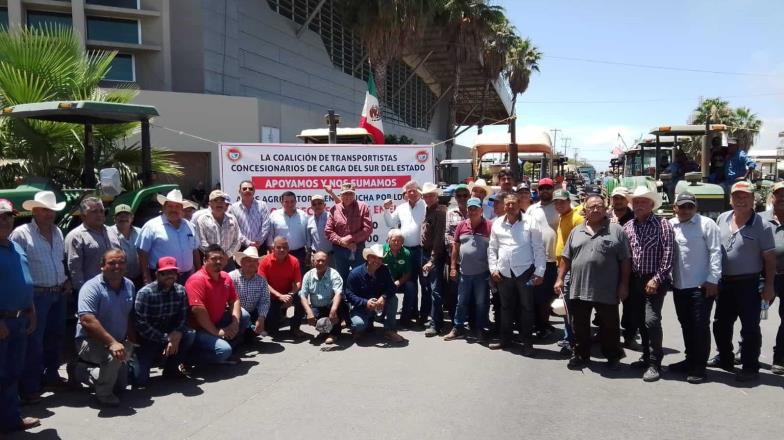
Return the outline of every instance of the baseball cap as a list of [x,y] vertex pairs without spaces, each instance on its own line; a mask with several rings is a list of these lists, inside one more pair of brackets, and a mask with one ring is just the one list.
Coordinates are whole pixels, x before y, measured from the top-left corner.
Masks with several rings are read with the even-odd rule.
[[131,208],[129,205],[125,204],[120,204],[115,207],[114,214],[117,215],[121,213],[133,213]]
[[731,194],[737,192],[741,192],[751,193],[755,192],[750,182],[746,181],[739,181],[732,185],[731,190]]
[[530,186],[528,183],[524,182],[518,185],[515,190],[517,192],[526,191],[530,192]]
[[226,199],[228,198],[227,194],[222,191],[223,190],[216,189],[211,192],[209,196],[209,201],[210,201],[221,198]]
[[554,192],[553,196],[553,200],[570,200],[571,196],[569,192],[563,189],[559,189]]
[[320,194],[315,194],[311,196],[311,202],[317,200],[324,201],[324,196]]
[[157,267],[157,271],[179,270],[177,266],[176,258],[169,256],[162,257],[158,260]]
[[611,197],[620,196],[626,198],[629,196],[630,192],[627,188],[622,186],[617,186],[619,187],[615,187],[611,194]]
[[585,189],[586,194],[589,195],[602,195],[602,188],[597,185],[588,185]]
[[341,194],[346,193],[356,193],[356,188],[354,184],[349,182],[344,182],[346,183],[342,183],[340,192]]
[[784,188],[784,181],[779,181],[781,182],[776,182],[771,188],[770,192],[774,194],[777,190],[782,189]]
[[697,203],[696,197],[692,194],[688,192],[681,192],[676,198],[675,203],[678,207],[679,206],[690,203],[696,205]]
[[0,199],[0,214],[2,214],[11,213],[14,217],[19,212],[15,209],[14,209],[13,205],[9,200],[5,199]]
[[471,197],[473,198],[468,199],[467,203],[467,207],[482,207],[482,203],[480,199],[475,197]]
[[554,187],[554,181],[550,178],[541,178],[538,183],[538,187],[540,188],[543,186],[547,186]]

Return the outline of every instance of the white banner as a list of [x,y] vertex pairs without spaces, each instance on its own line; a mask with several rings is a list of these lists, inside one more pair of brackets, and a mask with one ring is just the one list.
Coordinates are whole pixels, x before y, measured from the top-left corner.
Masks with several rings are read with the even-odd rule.
[[357,186],[357,200],[368,204],[373,218],[374,230],[368,242],[385,242],[388,229],[383,219],[383,203],[388,197],[397,204],[402,202],[402,186],[412,179],[421,185],[425,182],[433,182],[435,176],[433,148],[429,145],[356,145],[302,144],[220,144],[221,187],[234,201],[239,200],[238,188],[243,179],[252,181],[256,189],[255,199],[266,202],[270,209],[280,209],[280,195],[286,191],[293,191],[297,197],[297,207],[312,215],[310,201],[312,194],[322,194],[330,208],[334,202],[323,189],[325,185],[331,185],[335,193],[339,193],[341,183],[352,182]]

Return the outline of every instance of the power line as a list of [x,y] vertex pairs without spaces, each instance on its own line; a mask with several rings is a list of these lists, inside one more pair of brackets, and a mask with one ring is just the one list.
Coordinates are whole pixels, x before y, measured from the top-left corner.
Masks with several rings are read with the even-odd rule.
[[[617,100],[582,100],[560,101],[534,101],[524,100],[518,101],[519,103],[530,104],[621,104],[642,103],[665,102],[694,101],[694,97],[689,98],[659,98],[639,99]],[[730,99],[742,98],[776,96],[784,96],[784,92],[775,92],[771,93],[767,93],[744,95],[739,95],[721,96],[721,98],[732,98]]]
[[629,67],[652,69],[659,70],[678,71],[696,73],[702,73],[722,75],[743,76],[776,77],[782,76],[782,74],[771,74],[747,72],[741,72],[721,71],[670,66],[664,66],[632,63],[612,61],[591,59],[572,57],[567,57],[548,55],[542,55],[543,58],[548,58],[569,61],[574,61],[601,64],[613,65]]

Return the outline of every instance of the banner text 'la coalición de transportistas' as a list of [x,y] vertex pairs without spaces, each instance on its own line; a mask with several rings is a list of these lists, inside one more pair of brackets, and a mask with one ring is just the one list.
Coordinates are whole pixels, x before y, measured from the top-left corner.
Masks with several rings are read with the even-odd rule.
[[388,229],[383,219],[383,201],[389,198],[397,204],[402,202],[402,186],[412,179],[421,185],[434,179],[434,161],[432,145],[335,145],[313,144],[220,144],[221,180],[222,189],[235,201],[239,199],[239,184],[244,180],[252,180],[256,189],[256,198],[267,203],[271,210],[281,208],[280,197],[283,192],[292,191],[297,197],[297,207],[311,214],[310,201],[312,194],[323,194],[329,209],[335,202],[324,192],[324,185],[330,185],[337,194],[344,182],[355,183],[357,200],[368,204],[373,218],[374,231],[369,242],[385,242]]

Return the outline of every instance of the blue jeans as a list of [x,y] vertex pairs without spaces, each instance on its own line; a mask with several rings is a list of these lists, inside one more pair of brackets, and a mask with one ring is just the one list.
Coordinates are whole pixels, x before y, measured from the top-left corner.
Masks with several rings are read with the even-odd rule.
[[[159,341],[152,341],[139,337],[139,346],[134,350],[134,355],[129,364],[129,379],[134,385],[143,386],[147,384],[149,380],[150,369],[157,361],[163,357],[162,354],[167,344]],[[182,335],[177,354],[164,359],[164,373],[172,370],[176,371],[179,365],[185,359],[193,344],[197,333],[191,329],[187,329]]]
[[[422,295],[420,311],[420,319],[425,320],[429,316],[431,321],[430,326],[439,331],[443,324],[443,303],[442,299],[443,281],[443,263],[436,263],[426,276],[423,274],[421,278],[424,284],[422,291]],[[422,267],[431,259],[431,252],[422,252]]]
[[351,259],[352,253],[349,249],[341,246],[334,246],[333,249],[332,261],[334,262],[334,266],[342,278],[345,284],[347,280],[348,275],[352,269],[361,265],[364,261],[362,254],[364,248],[364,244],[358,245],[356,250],[353,254],[353,260]]
[[[241,318],[239,324],[239,331],[233,340],[227,341],[200,329],[196,331],[189,359],[195,363],[219,363],[225,361],[232,355],[233,349],[240,343],[246,329],[250,324],[250,317],[247,311],[241,308]],[[231,321],[232,317],[231,313],[227,311],[215,327],[221,328],[227,326]]]
[[[350,314],[351,327],[353,332],[362,332],[373,326],[376,316],[376,312],[369,310],[363,306],[352,307]],[[385,299],[384,316],[384,329],[388,331],[394,331],[396,327],[396,314],[398,303],[396,295],[391,295]]]
[[26,347],[28,338],[26,332],[29,321],[25,318],[7,318],[3,320],[9,332],[7,337],[0,341],[0,432],[15,430],[21,422],[21,414],[19,408],[18,384],[24,368]]
[[59,379],[58,371],[60,364],[60,354],[62,350],[65,331],[65,295],[58,293],[38,293],[33,297],[37,316],[37,326],[35,332],[28,336],[26,355],[25,368],[19,384],[20,392],[23,394],[40,393],[42,385],[42,381],[48,383],[56,383]]
[[[405,291],[403,299],[403,304],[401,312],[401,321],[407,321],[416,318],[418,314],[417,309],[418,296],[420,285],[424,296],[425,289],[421,272],[422,249],[420,245],[415,247],[405,247],[410,251],[412,266],[412,272],[408,281],[405,287]],[[425,317],[428,315],[426,311]]]
[[485,329],[488,324],[489,302],[489,271],[474,275],[469,275],[461,274],[459,279],[457,305],[454,322],[456,331],[463,331],[470,305],[473,304],[476,318],[475,323],[477,329]]

